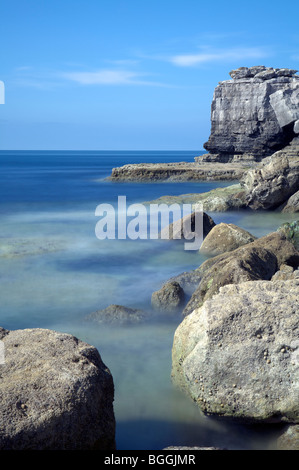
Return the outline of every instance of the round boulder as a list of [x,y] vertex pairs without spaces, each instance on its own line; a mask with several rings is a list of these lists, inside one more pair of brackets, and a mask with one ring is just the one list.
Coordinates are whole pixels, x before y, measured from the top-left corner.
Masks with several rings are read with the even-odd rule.
[[29,329],[10,331],[0,328],[0,337],[4,350],[5,361],[0,367],[1,380],[0,397],[0,450],[90,450],[94,449],[105,450],[115,449],[115,421],[113,409],[114,390],[113,379],[109,370],[104,364],[96,348],[79,340],[71,335],[43,329]]
[[220,223],[220,224],[215,225],[205,238],[201,246],[200,251],[203,255],[204,254],[211,256],[216,256],[223,253],[232,251],[240,247],[249,243],[253,242],[256,238],[247,231],[233,224]]
[[152,307],[156,310],[164,312],[172,312],[176,311],[183,306],[184,301],[185,297],[184,291],[178,282],[172,281],[165,284],[161,289],[157,291],[152,294],[151,301]]
[[292,423],[299,424],[298,386],[299,376],[299,363],[298,359],[299,337],[298,317],[299,301],[298,297],[299,279],[284,281],[250,281],[235,285],[227,285],[221,288],[219,294],[206,301],[201,308],[195,310],[183,320],[175,332],[172,356],[172,375],[174,382],[185,390],[205,413],[232,418],[249,422]]

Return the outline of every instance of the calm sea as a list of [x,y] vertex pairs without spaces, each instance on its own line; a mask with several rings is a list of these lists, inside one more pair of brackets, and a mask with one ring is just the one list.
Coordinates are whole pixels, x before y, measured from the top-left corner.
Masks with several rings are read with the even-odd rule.
[[[185,251],[182,244],[155,240],[98,240],[95,235],[95,208],[104,202],[116,206],[118,196],[126,196],[128,204],[152,200],[163,195],[177,195],[205,191],[232,183],[207,182],[189,183],[115,183],[104,181],[114,167],[128,163],[192,161],[201,151],[149,151],[145,152],[113,151],[48,151],[0,151],[0,326],[9,329],[42,327],[70,333],[98,348],[104,362],[111,370],[115,385],[115,412],[117,424],[117,449],[161,449],[169,445],[211,446],[239,449],[263,448],[268,445],[269,434],[252,428],[225,423],[203,416],[189,399],[173,388],[170,377],[173,334],[182,317],[176,316],[165,318],[156,316],[149,322],[135,326],[105,326],[87,322],[85,318],[89,313],[113,304],[149,309],[151,294],[172,276],[199,266],[205,260],[195,251]],[[284,221],[292,219],[291,215],[236,212],[232,213],[209,213],[216,222],[234,222],[258,237],[275,230]]]

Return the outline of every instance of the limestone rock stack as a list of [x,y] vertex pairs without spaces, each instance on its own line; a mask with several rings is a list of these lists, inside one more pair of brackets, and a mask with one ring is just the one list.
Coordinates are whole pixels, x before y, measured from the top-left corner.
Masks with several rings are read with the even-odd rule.
[[211,133],[208,141],[203,146],[211,153],[204,157],[202,161],[214,161],[225,162],[241,160],[247,160],[258,161],[285,147],[299,134],[299,77],[296,70],[288,69],[277,69],[261,66],[243,67],[230,72],[231,80],[223,81],[216,87],[213,98],[211,110]]

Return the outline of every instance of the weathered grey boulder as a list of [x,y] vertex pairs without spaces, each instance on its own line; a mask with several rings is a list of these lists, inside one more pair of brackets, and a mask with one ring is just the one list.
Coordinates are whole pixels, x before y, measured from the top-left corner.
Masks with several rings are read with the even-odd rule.
[[285,431],[280,436],[277,441],[277,450],[299,450],[299,425],[289,425]]
[[109,370],[104,364],[96,348],[79,340],[71,335],[43,329],[30,329],[10,331],[0,328],[0,338],[4,343],[5,357],[5,364],[0,365],[1,382],[0,393],[0,450],[86,450],[96,449],[107,450],[115,449],[115,421],[113,409],[114,390],[113,379]]
[[142,322],[148,318],[148,314],[144,311],[140,309],[134,309],[120,305],[112,304],[104,309],[98,310],[88,315],[85,319],[88,321],[93,321],[97,323],[115,324],[119,325],[124,324],[133,324]]
[[155,310],[165,312],[175,312],[184,305],[185,295],[184,291],[178,282],[170,281],[162,286],[162,288],[152,294],[151,301],[152,306]]
[[266,159],[254,169],[247,171],[241,180],[241,184],[246,193],[246,200],[249,207],[253,209],[275,209],[287,201],[299,188],[299,146],[290,145],[283,150],[276,152],[271,156]]
[[218,155],[218,161],[232,161],[237,156],[245,154],[253,156],[257,161],[266,156],[286,146],[296,134],[294,126],[299,117],[299,77],[293,69],[277,69],[261,66],[250,67],[242,67],[229,73],[233,79],[220,82],[214,92],[211,110],[211,132],[208,142],[203,145],[211,154]]
[[198,280],[200,279],[199,284],[183,311],[183,315],[188,315],[196,308],[200,307],[205,300],[209,299],[219,292],[220,287],[230,284],[238,284],[242,282],[256,280],[270,280],[283,263],[297,268],[299,264],[299,253],[291,242],[287,240],[285,234],[281,232],[275,232],[252,242],[233,251],[222,254],[209,259],[203,263],[197,271]]
[[212,256],[216,256],[223,253],[232,251],[236,249],[241,246],[245,245],[254,241],[257,238],[251,234],[247,231],[233,224],[220,223],[220,224],[215,225],[205,238],[201,246],[200,253]]
[[282,212],[289,213],[294,213],[299,212],[299,191],[298,191],[292,195],[287,201],[287,202],[282,211]]
[[299,279],[290,281],[255,281],[222,287],[219,294],[206,301],[201,308],[195,310],[183,320],[175,332],[172,353],[172,376],[174,383],[186,391],[205,413],[213,414],[247,421],[268,422],[280,422],[299,423],[298,387],[299,379],[299,334],[298,321],[299,299]]

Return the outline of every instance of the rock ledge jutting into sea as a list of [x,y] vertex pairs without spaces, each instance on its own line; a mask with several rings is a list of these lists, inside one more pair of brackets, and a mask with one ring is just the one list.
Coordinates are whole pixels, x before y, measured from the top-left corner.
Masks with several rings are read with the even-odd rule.
[[247,169],[251,166],[248,162],[227,164],[228,163],[208,163],[200,164],[196,161],[194,162],[160,163],[149,163],[129,164],[119,167],[113,168],[110,176],[105,179],[109,181],[138,181],[142,182],[169,181],[173,182],[190,181],[215,181],[219,180],[228,181],[239,180]]
[[262,66],[242,67],[230,72],[231,80],[221,81],[215,89],[211,107],[211,130],[210,137],[203,147],[210,153],[195,157],[195,162],[127,164],[121,167],[113,168],[111,175],[107,180],[114,181],[185,181],[208,180],[239,180],[245,171],[256,166],[256,163],[291,144],[299,146],[299,77],[296,70],[284,68],[278,69]]

